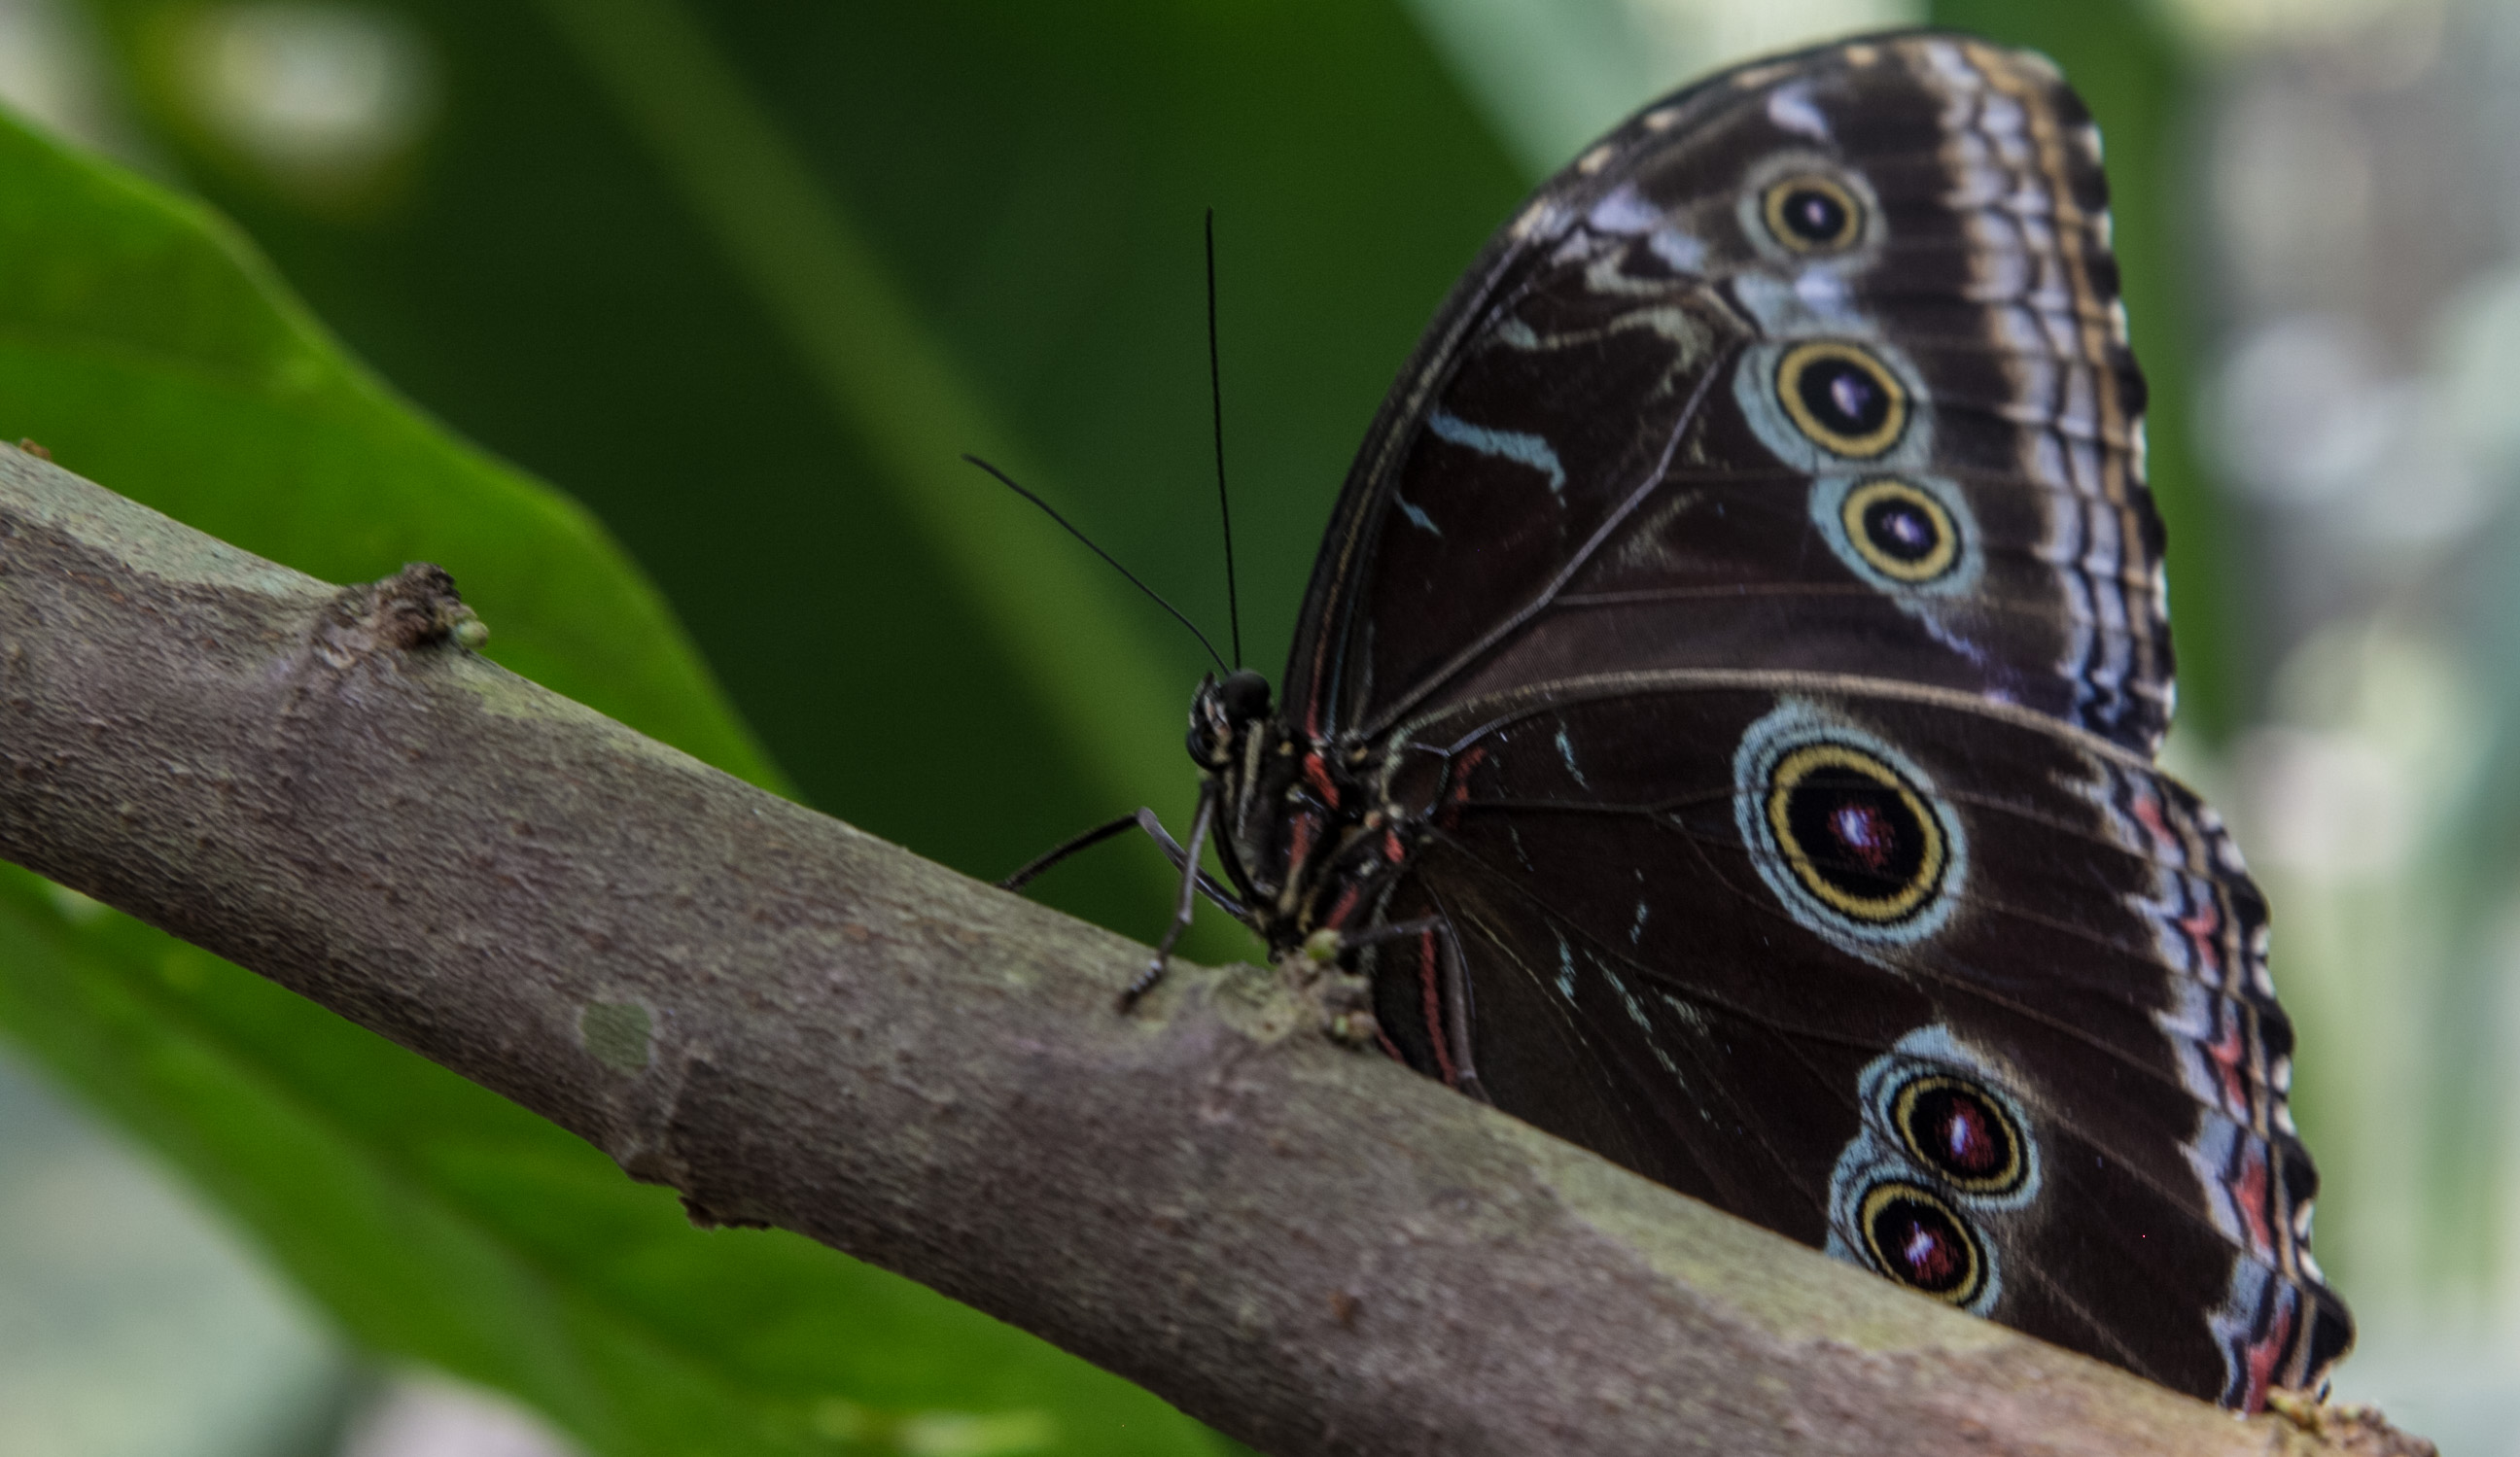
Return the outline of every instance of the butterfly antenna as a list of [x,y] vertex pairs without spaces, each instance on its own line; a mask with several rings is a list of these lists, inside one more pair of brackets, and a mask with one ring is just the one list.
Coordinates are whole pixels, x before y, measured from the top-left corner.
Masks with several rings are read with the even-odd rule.
[[1205,217],[1207,333],[1210,363],[1213,434],[1220,511],[1223,528],[1231,638],[1236,668],[1239,668],[1243,660],[1239,635],[1238,600],[1229,501],[1226,484],[1221,394],[1221,371],[1219,362],[1214,211],[1210,206]]
[[1035,507],[1091,550],[1127,580],[1192,633],[1221,671],[1232,671],[1205,634],[1182,612],[1087,536],[1041,498],[1019,484],[998,467],[984,460],[967,453],[962,457],[965,461],[988,473]]

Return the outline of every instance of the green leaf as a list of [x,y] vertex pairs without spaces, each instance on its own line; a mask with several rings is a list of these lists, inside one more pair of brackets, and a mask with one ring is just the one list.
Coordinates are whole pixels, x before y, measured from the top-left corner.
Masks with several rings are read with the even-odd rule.
[[[360,1341],[515,1391],[605,1453],[1205,1451],[1210,1439],[1156,1400],[982,1314],[791,1236],[692,1229],[669,1192],[639,1186],[575,1137],[242,970],[11,869],[0,877],[0,1028],[197,1178]],[[198,208],[0,120],[0,429],[40,439],[68,464],[224,538],[334,581],[378,576],[414,557],[454,563],[511,665],[758,781],[771,777],[654,596],[581,510],[437,431],[344,360],[231,232]]]
[[119,171],[70,154],[0,113],[0,437],[34,439],[68,467],[214,536],[331,582],[373,581],[415,559],[443,563],[493,631],[491,653],[516,670],[757,783],[777,778],[725,705],[665,607],[588,514],[549,490],[444,434],[343,356],[234,230],[203,209]]

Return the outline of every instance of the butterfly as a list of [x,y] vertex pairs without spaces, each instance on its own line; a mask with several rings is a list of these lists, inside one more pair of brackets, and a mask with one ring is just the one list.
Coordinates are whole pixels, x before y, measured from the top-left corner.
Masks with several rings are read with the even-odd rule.
[[1184,884],[1211,832],[1226,884],[1207,886],[1281,956],[1339,962],[1368,980],[1372,1035],[1392,1057],[1652,1178],[1949,1303],[2243,1412],[2278,1388],[2319,1392],[2354,1329],[2308,1249],[2316,1172],[2286,1111],[2293,1036],[2269,980],[2267,907],[2218,817],[2155,763],[2174,698],[2159,523],[2143,479],[2143,380],[2127,344],[2095,126],[2049,62],[1956,33],[1914,31],[1852,40],[1722,71],[1643,109],[1543,186],[1469,266],[1382,405],[1344,486],[1303,603],[1281,705],[1257,672],[1209,676],[1192,701],[1188,745],[1203,775]]

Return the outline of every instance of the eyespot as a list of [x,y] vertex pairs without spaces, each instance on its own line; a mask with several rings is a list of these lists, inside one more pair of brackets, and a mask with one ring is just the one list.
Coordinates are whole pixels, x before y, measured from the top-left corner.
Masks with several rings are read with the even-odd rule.
[[1840,250],[1853,244],[1862,237],[1866,220],[1863,204],[1846,186],[1824,175],[1805,173],[1791,176],[1771,185],[1763,194],[1760,213],[1770,235],[1781,245],[1796,253],[1815,253]]
[[1965,1079],[1945,1075],[1924,1075],[1901,1084],[1890,1101],[1891,1123],[1914,1163],[1946,1180],[1957,1192],[1974,1196],[2002,1196],[2020,1188],[2029,1173],[2025,1135],[2004,1104]]
[[1855,921],[1879,927],[1911,920],[1938,897],[1949,858],[1941,822],[1916,787],[1888,761],[1849,742],[1823,741],[1792,749],[1778,760],[1768,778],[1764,812],[1770,834],[1798,883],[1827,907]]
[[[1825,287],[1849,265],[1886,241],[1888,218],[1869,181],[1860,169],[1851,169],[1824,150],[1793,148],[1771,152],[1747,164],[1730,207],[1744,239],[1770,267],[1740,276],[1766,278],[1791,290],[1802,284]],[[1796,110],[1816,123],[1806,136],[1825,132],[1826,124],[1805,107]]]
[[1847,492],[1840,506],[1840,516],[1847,542],[1874,569],[1897,582],[1913,585],[1932,582],[1950,573],[1960,559],[1960,535],[1949,509],[1930,493],[1896,476],[1866,480]]
[[1901,1180],[1887,1180],[1868,1188],[1860,1205],[1859,1223],[1868,1255],[1875,1268],[1897,1282],[1963,1308],[1976,1300],[1987,1283],[1988,1260],[1976,1232],[1944,1199],[1920,1185]]
[[1776,394],[1795,427],[1816,444],[1840,457],[1862,459],[1878,458],[1897,444],[1908,423],[1909,404],[1906,392],[1890,369],[1866,349],[1850,343],[1824,340],[1801,343],[1784,352],[1776,368]]
[[[1854,576],[1882,593],[1902,610],[1937,620],[1940,605],[1970,600],[1986,569],[1981,534],[1967,493],[1947,477],[1912,470],[1845,472],[1822,470],[1812,478],[1808,501],[1810,522],[1829,550]],[[1912,439],[1899,448],[1907,455],[1915,442]]]
[[1745,728],[1733,757],[1734,821],[1752,868],[1795,923],[1854,954],[1871,959],[1878,950],[1916,944],[1938,933],[1957,912],[1967,881],[1968,844],[1965,822],[1937,794],[1928,775],[1889,740],[1813,701],[1789,695]]

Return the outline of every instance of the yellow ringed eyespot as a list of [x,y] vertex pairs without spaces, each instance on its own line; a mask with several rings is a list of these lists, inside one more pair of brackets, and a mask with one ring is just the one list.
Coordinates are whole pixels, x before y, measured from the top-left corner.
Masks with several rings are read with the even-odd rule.
[[1901,1180],[1887,1180],[1866,1191],[1857,1218],[1868,1255],[1875,1267],[1899,1283],[1956,1305],[1966,1306],[1985,1289],[1988,1263],[1977,1234],[1949,1203],[1924,1186]]
[[1865,219],[1864,206],[1852,191],[1834,179],[1819,174],[1798,174],[1770,185],[1762,196],[1761,216],[1772,238],[1791,251],[1806,253],[1832,251],[1851,246],[1863,237]]
[[1826,741],[1797,747],[1778,761],[1770,777],[1765,809],[1770,829],[1796,880],[1823,905],[1856,921],[1884,925],[1905,920],[1925,907],[1940,890],[1949,856],[1941,822],[1920,793],[1890,764],[1854,746]]
[[1849,342],[1822,340],[1801,343],[1782,353],[1775,376],[1776,395],[1794,425],[1810,440],[1837,456],[1855,459],[1876,459],[1896,444],[1905,430],[1909,414],[1908,393],[1886,364],[1868,350]]
[[1891,1101],[1891,1121],[1912,1158],[1965,1195],[2000,1196],[2019,1188],[2028,1171],[2024,1132],[2001,1101],[1967,1080],[1948,1075],[1930,1074],[1913,1078],[1899,1087]]
[[1884,575],[1902,583],[1922,584],[1944,576],[1957,564],[1960,552],[1959,533],[1948,508],[1928,492],[1896,476],[1866,480],[1847,493],[1839,509],[1847,540],[1868,563]]

